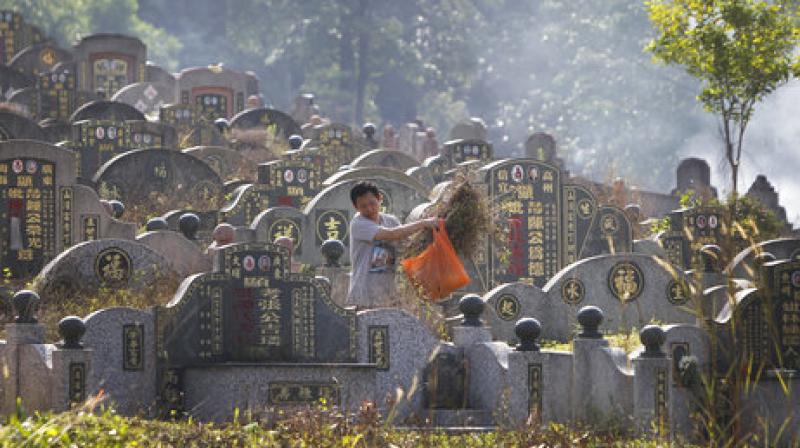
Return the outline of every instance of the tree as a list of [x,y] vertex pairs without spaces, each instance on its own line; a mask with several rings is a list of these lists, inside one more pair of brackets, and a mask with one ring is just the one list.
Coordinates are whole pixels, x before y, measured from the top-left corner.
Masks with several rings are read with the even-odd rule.
[[684,66],[687,72],[701,81],[702,85],[698,99],[706,110],[718,115],[724,146],[724,155],[731,172],[731,192],[736,200],[738,173],[743,147],[743,138],[756,104],[795,75],[800,75],[800,59],[796,52],[800,37],[797,19],[798,8],[795,2],[781,1],[737,0],[654,0],[646,3],[657,35],[646,48],[652,53],[657,61]]

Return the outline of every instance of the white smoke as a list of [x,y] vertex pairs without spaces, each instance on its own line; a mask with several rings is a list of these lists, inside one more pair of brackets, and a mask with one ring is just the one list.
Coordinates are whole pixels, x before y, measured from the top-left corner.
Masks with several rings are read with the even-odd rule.
[[[788,220],[796,226],[800,225],[800,80],[793,80],[774,92],[761,103],[757,105],[754,116],[746,132],[738,185],[739,193],[745,193],[759,173],[765,175],[778,193],[780,205],[786,208]],[[730,192],[730,177],[729,170],[722,151],[722,141],[713,121],[708,120],[708,131],[692,136],[680,150],[680,157],[701,157],[707,159],[712,171],[712,182],[723,196]]]

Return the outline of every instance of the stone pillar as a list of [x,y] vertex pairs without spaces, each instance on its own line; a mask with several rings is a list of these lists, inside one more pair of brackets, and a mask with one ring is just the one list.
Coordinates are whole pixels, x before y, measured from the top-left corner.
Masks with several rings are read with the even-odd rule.
[[15,410],[17,397],[21,397],[23,406],[28,410],[41,409],[45,406],[44,399],[40,396],[34,396],[30,394],[40,395],[47,389],[49,373],[47,369],[44,341],[45,328],[37,322],[35,315],[40,301],[39,295],[32,291],[23,290],[18,292],[13,296],[12,303],[15,315],[14,323],[5,324],[6,336],[6,342],[2,347],[1,361],[3,370],[2,381],[2,411],[7,414]]
[[490,330],[484,326],[480,319],[485,307],[485,303],[481,297],[475,294],[467,294],[460,299],[459,304],[459,308],[464,317],[462,322],[453,328],[453,339],[455,346],[464,348],[479,343],[490,342],[492,339]]
[[657,435],[668,437],[670,432],[669,417],[669,390],[671,378],[671,361],[662,350],[662,346],[665,340],[665,333],[659,326],[649,325],[644,327],[640,333],[640,339],[646,350],[633,360],[634,374],[634,388],[633,392],[634,412],[639,432],[648,436]]
[[88,379],[90,375],[92,353],[89,349],[84,349],[80,341],[86,329],[83,320],[75,316],[69,316],[59,321],[59,332],[64,341],[52,351],[51,398],[51,408],[57,412],[68,410],[74,405],[82,405],[87,399]]

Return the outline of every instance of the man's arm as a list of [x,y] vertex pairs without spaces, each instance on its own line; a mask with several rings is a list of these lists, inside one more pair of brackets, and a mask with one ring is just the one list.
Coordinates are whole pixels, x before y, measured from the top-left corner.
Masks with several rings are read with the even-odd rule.
[[381,227],[375,235],[373,240],[383,241],[402,240],[417,231],[426,228],[437,228],[439,218],[433,217],[431,218],[427,218],[411,223],[391,228],[385,228]]

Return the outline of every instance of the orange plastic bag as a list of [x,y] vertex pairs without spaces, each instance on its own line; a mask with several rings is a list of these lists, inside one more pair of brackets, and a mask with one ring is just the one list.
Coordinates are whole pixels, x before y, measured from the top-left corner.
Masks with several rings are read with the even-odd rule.
[[449,239],[444,223],[444,219],[440,219],[438,229],[433,231],[433,242],[418,255],[414,257],[410,257],[400,262],[410,279],[424,288],[428,297],[434,300],[438,300],[446,297],[454,291],[470,283],[470,279],[465,270],[463,264],[457,255]]

